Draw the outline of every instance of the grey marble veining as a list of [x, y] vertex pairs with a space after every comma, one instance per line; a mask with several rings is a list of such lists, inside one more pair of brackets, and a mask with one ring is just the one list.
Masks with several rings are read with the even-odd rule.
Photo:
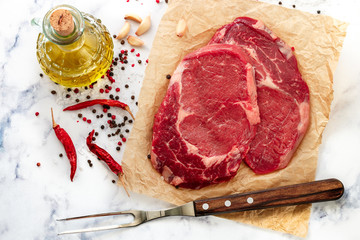
[[[146, 46], [140, 50], [142, 64], [132, 68], [128, 66], [126, 71], [115, 70], [116, 86], [120, 87], [120, 100], [127, 102], [135, 114], [137, 110], [136, 100], [139, 93], [148, 54], [160, 20], [168, 5], [162, 0], [159, 5], [153, 0], [130, 0], [90, 1], [80, 0], [52, 1], [38, 0], [30, 1], [14, 0], [0, 2], [0, 83], [0, 239], [12, 240], [23, 239], [76, 239], [91, 240], [110, 239], [266, 239], [301, 239], [294, 236], [238, 223], [212, 216], [199, 218], [177, 217], [156, 220], [134, 228], [102, 232], [63, 236], [58, 237], [57, 233], [63, 230], [109, 223], [120, 222], [125, 219], [112, 218], [72, 222], [55, 222], [57, 218], [110, 211], [132, 209], [157, 209], [171, 207], [170, 204], [132, 192], [131, 202], [123, 190], [111, 181], [117, 178], [87, 150], [84, 141], [89, 131], [100, 126], [90, 109], [82, 110], [83, 114], [94, 120], [92, 124], [87, 124], [77, 117], [77, 113], [63, 113], [62, 108], [74, 101], [66, 99], [67, 89], [54, 84], [46, 76], [40, 77], [41, 70], [36, 60], [35, 47], [38, 30], [30, 25], [30, 20], [34, 17], [42, 17], [50, 7], [65, 3], [71, 4], [83, 11], [93, 14], [102, 20], [112, 34], [116, 34], [121, 29], [124, 13], [135, 12], [142, 16], [152, 15], [152, 29], [143, 36]], [[360, 239], [358, 227], [360, 220], [360, 123], [360, 68], [358, 64], [360, 31], [360, 2], [355, 0], [338, 1], [334, 0], [328, 1], [322, 0], [310, 1], [291, 0], [282, 2], [283, 6], [315, 13], [320, 9], [322, 13], [350, 23], [338, 66], [334, 76], [334, 97], [330, 119], [324, 133], [319, 155], [317, 179], [335, 177], [342, 180], [346, 189], [343, 199], [335, 202], [313, 204], [307, 239]], [[73, 183], [69, 179], [69, 167], [66, 157], [60, 158], [59, 154], [64, 152], [54, 135], [51, 126], [50, 107], [53, 107], [56, 121], [69, 132], [78, 151], [79, 160], [77, 173]], [[99, 135], [99, 143], [107, 141], [109, 151], [120, 161], [123, 151], [117, 152], [114, 148], [119, 140]], [[83, 90], [76, 97], [84, 101], [87, 95], [99, 97], [99, 89], [107, 83], [103, 81], [95, 85], [94, 89]], [[115, 40], [115, 54], [123, 47]], [[116, 117], [121, 118], [128, 115], [124, 112], [119, 112]], [[94, 166], [90, 168], [86, 159], [91, 159]], [[129, 61], [135, 62], [139, 58], [129, 57]], [[58, 94], [52, 95], [50, 90], [55, 90]], [[277, 5], [279, 1], [268, 0]], [[132, 95], [136, 96], [135, 101], [131, 100]], [[35, 117], [35, 112], [40, 112], [39, 116]], [[40, 167], [35, 166], [37, 162], [41, 163]], [[131, 87], [124, 89], [126, 83]]]

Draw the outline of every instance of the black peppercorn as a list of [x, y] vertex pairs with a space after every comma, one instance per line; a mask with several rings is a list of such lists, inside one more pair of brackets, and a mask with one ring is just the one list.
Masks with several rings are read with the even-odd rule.
[[169, 73], [166, 77], [167, 79], [171, 79], [171, 75]]
[[141, 64], [143, 62], [140, 60], [138, 60], [138, 63]]
[[126, 83], [125, 88], [128, 88], [130, 86], [127, 84]]
[[66, 94], [66, 98], [70, 98], [70, 94]]
[[104, 129], [106, 127], [103, 125], [101, 125], [101, 129]]
[[94, 109], [93, 108], [92, 113], [96, 113], [96, 109]]
[[80, 112], [78, 115], [79, 118], [82, 118], [82, 114]]
[[63, 157], [63, 154], [61, 153], [60, 152], [59, 157]]
[[121, 67], [121, 70], [125, 70], [125, 67]]
[[85, 97], [88, 99], [92, 98], [88, 95]]
[[129, 129], [126, 129], [125, 132], [128, 133], [129, 133]]
[[115, 150], [120, 151], [121, 148], [119, 146], [115, 148], [117, 149]]
[[[128, 61], [126, 58], [123, 62], [124, 62], [125, 65], [126, 63], [127, 65]], [[126, 54], [125, 53], [125, 55], [126, 55]]]
[[38, 74], [41, 76], [39, 77], [43, 77], [43, 74], [42, 73]]
[[57, 91], [53, 90], [52, 89], [51, 94], [56, 94], [56, 92]]
[[122, 45], [126, 43], [125, 42], [124, 40], [121, 40], [121, 43]]
[[133, 121], [130, 119], [128, 122], [128, 123], [132, 123]]
[[148, 159], [151, 159], [151, 155], [149, 153], [147, 156]]
[[135, 98], [134, 94], [133, 96], [132, 94], [131, 99], [134, 100]]
[[67, 91], [70, 92], [71, 92], [71, 88], [67, 88]]
[[78, 99], [75, 100], [76, 102], [80, 102], [80, 100]]

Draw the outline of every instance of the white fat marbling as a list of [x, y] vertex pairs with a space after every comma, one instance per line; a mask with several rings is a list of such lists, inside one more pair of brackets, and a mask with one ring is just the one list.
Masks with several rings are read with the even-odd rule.
[[[128, 65], [126, 71], [115, 70], [116, 85], [121, 88], [120, 100], [127, 102], [136, 114], [137, 108], [130, 95], [138, 96], [144, 72], [146, 59], [160, 19], [168, 5], [162, 0], [159, 5], [153, 0], [132, 0], [86, 1], [33, 0], [33, 1], [10, 0], [0, 2], [0, 105], [0, 239], [8, 240], [39, 239], [85, 239], [89, 240], [114, 239], [300, 239], [293, 236], [242, 224], [214, 217], [191, 218], [187, 217], [176, 217], [158, 220], [133, 228], [102, 232], [62, 236], [56, 236], [59, 231], [93, 225], [96, 221], [56, 222], [56, 218], [102, 212], [130, 209], [156, 209], [170, 207], [170, 204], [132, 193], [131, 202], [122, 189], [111, 182], [116, 177], [110, 172], [87, 151], [84, 141], [87, 133], [93, 128], [99, 129], [99, 122], [95, 121], [90, 125], [78, 119], [76, 113], [64, 113], [60, 110], [72, 101], [64, 97], [67, 93], [66, 89], [54, 84], [45, 77], [39, 77], [40, 70], [35, 55], [35, 44], [38, 32], [29, 25], [31, 18], [43, 16], [48, 9], [59, 4], [68, 3], [101, 19], [113, 35], [121, 29], [124, 13], [135, 12], [144, 17], [150, 13], [152, 17], [152, 29], [143, 36], [146, 46], [140, 50], [142, 64], [132, 68]], [[326, 14], [351, 23], [334, 79], [334, 98], [330, 120], [325, 130], [319, 156], [317, 179], [336, 177], [343, 181], [346, 191], [342, 199], [335, 202], [313, 204], [311, 217], [307, 239], [360, 239], [360, 232], [358, 228], [360, 220], [360, 115], [360, 69], [358, 61], [360, 54], [359, 42], [360, 36], [360, 2], [354, 0], [340, 1], [308, 0], [304, 1], [291, 0], [283, 1], [282, 5], [291, 8], [294, 3], [296, 8], [314, 13], [318, 10]], [[79, 159], [77, 173], [73, 183], [69, 179], [69, 167], [66, 157], [61, 158], [57, 155], [64, 152], [51, 129], [50, 116], [50, 107], [54, 108], [56, 119], [71, 135], [78, 150]], [[123, 149], [118, 153], [115, 149], [118, 139], [112, 138], [108, 139], [104, 134], [98, 138], [99, 145], [106, 140], [108, 144], [104, 147], [120, 161]], [[107, 83], [103, 81], [95, 86], [94, 90], [83, 91], [79, 99], [85, 99], [87, 94], [98, 96], [98, 89]], [[95, 116], [88, 110], [82, 110], [84, 115], [94, 120]], [[129, 115], [118, 110], [118, 119]], [[121, 45], [117, 43], [115, 47], [115, 53], [119, 52]], [[92, 159], [93, 167], [89, 167], [86, 159]], [[50, 94], [50, 90], [57, 90], [57, 95]], [[129, 62], [135, 61], [136, 57], [129, 57]], [[267, 0], [277, 5], [279, 1]], [[127, 89], [123, 88], [126, 83], [131, 86]], [[41, 163], [41, 167], [36, 166], [37, 161]], [[40, 112], [39, 116], [35, 117], [35, 112]], [[134, 25], [131, 31], [136, 31]]]

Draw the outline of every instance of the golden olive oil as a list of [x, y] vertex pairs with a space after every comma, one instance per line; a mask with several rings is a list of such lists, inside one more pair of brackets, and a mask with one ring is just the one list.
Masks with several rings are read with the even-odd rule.
[[[47, 28], [43, 26], [44, 32], [39, 34], [37, 45], [37, 58], [44, 73], [48, 75], [51, 80], [62, 85], [69, 87], [73, 87], [86, 86], [98, 80], [101, 76], [105, 74], [112, 62], [113, 54], [113, 44], [111, 36], [105, 26], [101, 24], [101, 21], [86, 13], [81, 13], [80, 17], [73, 13], [75, 21], [75, 29], [71, 36], [62, 37], [47, 25]], [[47, 19], [45, 15], [44, 21]], [[58, 7], [64, 7], [64, 5]]]

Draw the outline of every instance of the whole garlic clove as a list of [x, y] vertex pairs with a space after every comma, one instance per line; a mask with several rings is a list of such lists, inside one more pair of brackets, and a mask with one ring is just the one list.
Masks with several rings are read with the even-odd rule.
[[123, 38], [129, 33], [130, 29], [130, 23], [126, 21], [125, 21], [124, 25], [121, 29], [119, 33], [116, 38], [117, 39], [121, 39]]
[[142, 22], [142, 19], [136, 14], [132, 13], [130, 14], [126, 14], [124, 18], [124, 19], [128, 20], [132, 20], [137, 22], [140, 23]]
[[182, 18], [183, 19], [180, 19], [176, 27], [176, 35], [179, 37], [183, 37], [185, 34], [187, 29], [187, 25], [186, 21]]
[[151, 20], [150, 16], [147, 16], [140, 24], [136, 32], [134, 33], [138, 36], [142, 35], [143, 34], [149, 30], [151, 25]]
[[134, 36], [129, 35], [127, 38], [128, 43], [132, 46], [140, 46], [144, 45], [144, 42], [140, 39]]

